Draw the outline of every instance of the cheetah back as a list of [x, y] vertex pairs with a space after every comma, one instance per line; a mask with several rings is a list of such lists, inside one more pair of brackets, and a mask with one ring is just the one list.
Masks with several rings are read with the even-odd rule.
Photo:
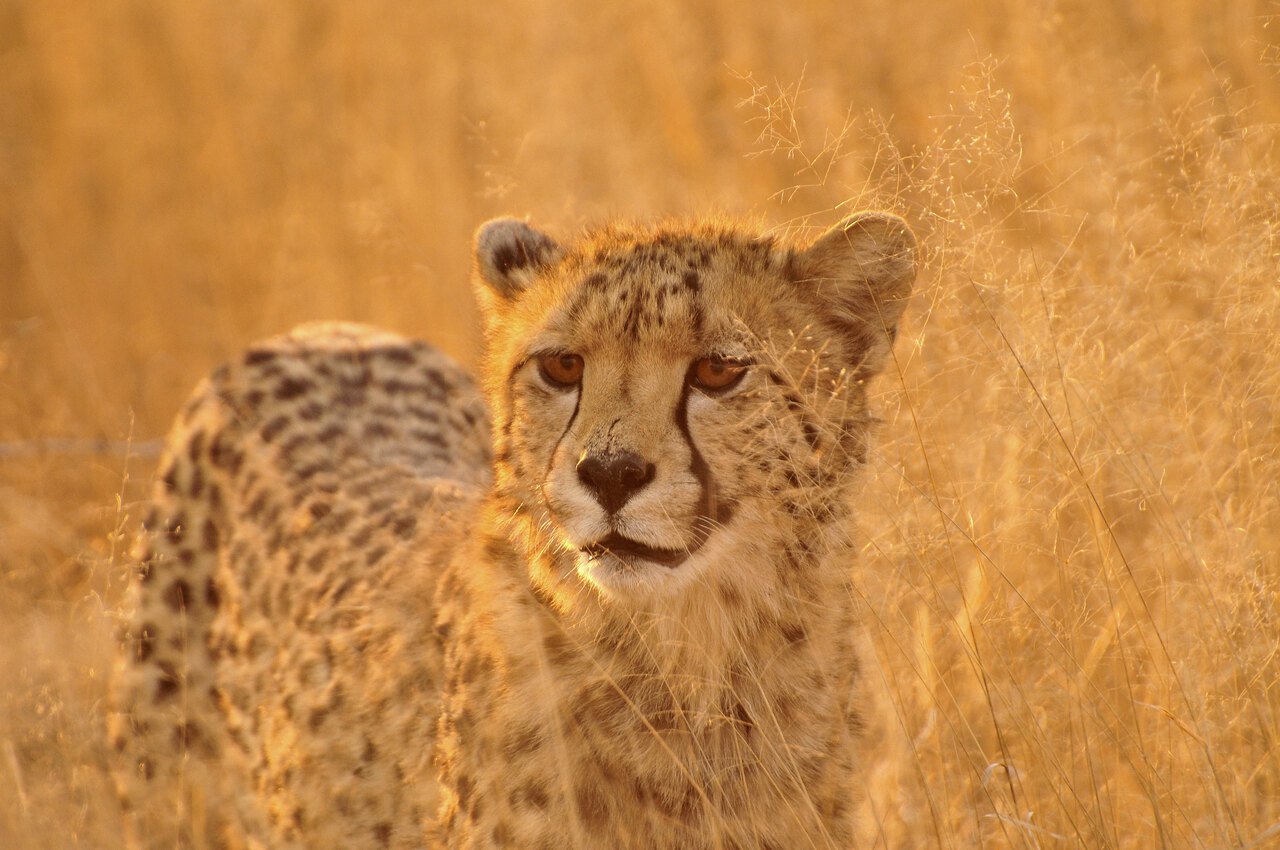
[[[432, 628], [433, 584], [488, 482], [490, 445], [487, 412], [474, 386], [458, 366], [431, 347], [357, 325], [313, 325], [253, 347], [241, 361], [221, 368], [195, 391], [170, 436], [140, 548], [114, 725], [121, 794], [140, 844], [240, 844], [244, 837], [270, 836], [269, 846], [420, 846], [423, 825], [435, 816], [431, 759], [440, 661]], [[420, 789], [409, 802], [389, 790], [407, 782]], [[254, 795], [230, 793], [249, 786]]]

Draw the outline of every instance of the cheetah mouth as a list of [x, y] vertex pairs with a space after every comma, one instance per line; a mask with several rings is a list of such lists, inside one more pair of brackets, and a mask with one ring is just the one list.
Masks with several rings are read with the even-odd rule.
[[592, 544], [582, 547], [581, 550], [588, 558], [597, 559], [607, 554], [627, 562], [639, 559], [659, 564], [670, 569], [676, 568], [689, 558], [692, 553], [691, 549], [671, 549], [649, 546], [626, 537], [616, 532], [612, 532], [604, 538]]

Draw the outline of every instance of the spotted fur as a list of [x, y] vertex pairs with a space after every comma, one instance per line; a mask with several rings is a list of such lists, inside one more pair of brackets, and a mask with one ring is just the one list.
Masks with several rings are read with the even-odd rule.
[[[729, 226], [608, 227], [565, 247], [520, 221], [493, 221], [477, 234], [477, 277], [486, 318], [485, 402], [459, 367], [425, 345], [352, 325], [311, 326], [259, 345], [200, 385], [171, 434], [140, 552], [119, 683], [115, 738], [135, 842], [145, 846], [549, 848], [845, 848], [852, 842], [859, 708], [850, 579], [852, 484], [868, 450], [865, 382], [883, 367], [914, 275], [914, 240], [895, 217], [860, 214], [802, 251]], [[626, 454], [648, 463], [650, 477], [613, 502], [594, 495], [579, 462]], [[698, 388], [690, 366], [709, 354], [750, 364], [741, 382], [723, 392]], [[582, 357], [586, 370], [576, 387], [550, 383], [537, 365], [548, 352]]]

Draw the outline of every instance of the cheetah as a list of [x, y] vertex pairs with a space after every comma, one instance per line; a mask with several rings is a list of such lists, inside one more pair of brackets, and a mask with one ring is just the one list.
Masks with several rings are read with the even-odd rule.
[[130, 592], [112, 733], [130, 842], [139, 847], [382, 848], [849, 848], [854, 840], [861, 707], [851, 567], [857, 548], [851, 511], [872, 428], [866, 385], [886, 365], [917, 271], [916, 239], [902, 218], [873, 212], [855, 214], [802, 247], [735, 224], [609, 224], [563, 244], [519, 219], [496, 219], [478, 229], [473, 260], [486, 340], [480, 384], [429, 345], [354, 324], [312, 324], [256, 345], [203, 381], [177, 419], [161, 462]]

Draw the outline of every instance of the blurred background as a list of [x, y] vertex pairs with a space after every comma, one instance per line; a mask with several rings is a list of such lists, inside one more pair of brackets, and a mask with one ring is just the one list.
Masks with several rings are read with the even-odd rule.
[[312, 318], [358, 319], [429, 339], [474, 365], [480, 339], [468, 281], [470, 234], [488, 216], [515, 213], [563, 235], [603, 218], [727, 214], [801, 241], [855, 208], [886, 207], [909, 218], [924, 242], [927, 264], [877, 403], [885, 423], [863, 497], [864, 558], [854, 567], [867, 626], [868, 688], [877, 708], [862, 794], [867, 847], [1280, 847], [1280, 226], [1278, 6], [1259, 0], [958, 0], [948, 3], [814, 0], [792, 2], [503, 0], [482, 3], [298, 0], [0, 0], [0, 847], [118, 847], [120, 829], [104, 767], [103, 716], [130, 540], [166, 425], [198, 378], [250, 341]]

